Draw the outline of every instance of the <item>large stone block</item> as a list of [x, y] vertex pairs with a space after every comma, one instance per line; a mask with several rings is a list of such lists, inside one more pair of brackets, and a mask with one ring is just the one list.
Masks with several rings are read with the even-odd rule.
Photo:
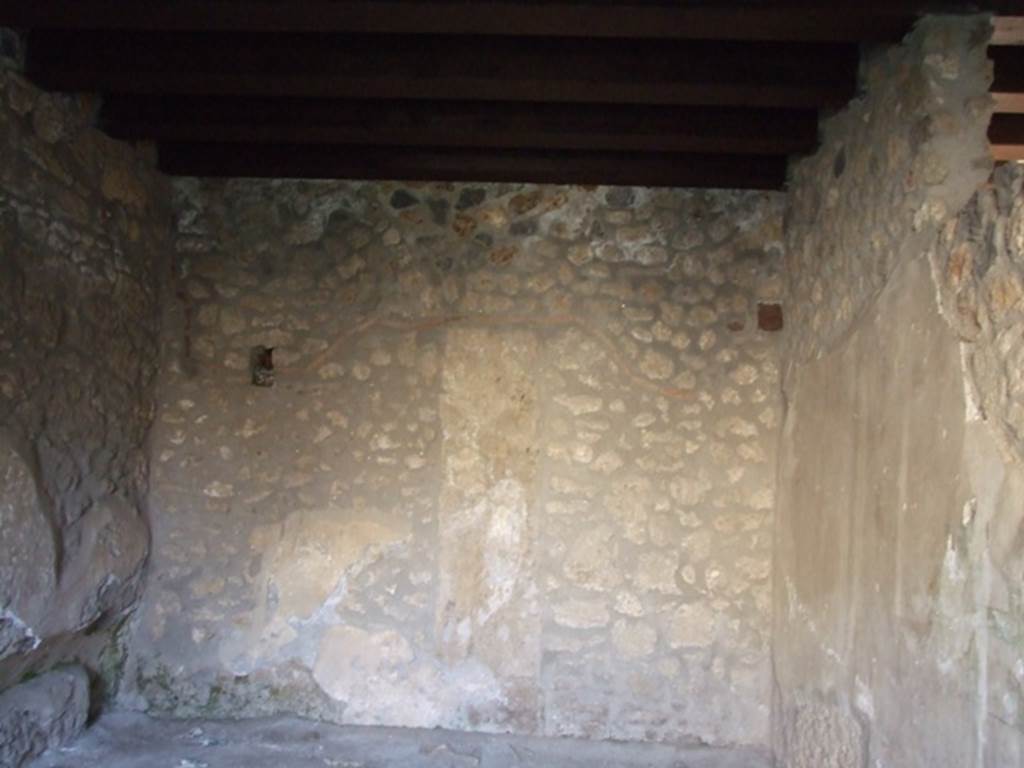
[[105, 614], [118, 612], [134, 602], [138, 595], [140, 572], [149, 550], [149, 530], [146, 521], [133, 506], [120, 497], [108, 496], [95, 501], [84, 515], [64, 532], [64, 569], [61, 575], [57, 603], [52, 607], [48, 630], [55, 632], [83, 630]]
[[159, 280], [166, 275], [169, 194], [159, 175], [132, 146], [117, 143], [90, 127], [92, 100], [43, 93], [7, 66], [0, 51], [0, 474], [0, 688], [65, 660], [96, 664], [115, 621], [139, 597], [150, 534], [139, 509], [148, 489], [146, 437], [152, 418], [158, 356]]
[[56, 588], [56, 561], [54, 532], [47, 518], [34, 473], [8, 438], [0, 434], [0, 658], [34, 649], [41, 641], [41, 625], [51, 605]]
[[8, 439], [0, 437], [0, 636], [0, 658], [33, 650], [47, 639], [86, 628], [106, 613], [120, 611], [137, 598], [138, 574], [148, 552], [148, 525], [132, 506], [119, 497], [107, 497], [94, 502], [88, 511], [61, 535], [63, 569], [57, 577], [56, 531], [47, 514], [44, 499], [40, 494], [35, 473]]
[[808, 699], [783, 715], [781, 726], [785, 734], [787, 763], [790, 768], [859, 768], [864, 765], [864, 736], [860, 723], [851, 714], [825, 702]]
[[85, 726], [89, 708], [89, 682], [87, 674], [80, 666], [58, 668], [0, 694], [0, 764], [8, 768], [20, 768], [48, 749], [66, 744], [77, 736]]

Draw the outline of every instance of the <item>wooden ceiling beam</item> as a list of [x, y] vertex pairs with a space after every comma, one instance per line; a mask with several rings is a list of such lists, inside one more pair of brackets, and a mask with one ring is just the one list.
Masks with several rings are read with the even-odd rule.
[[993, 36], [990, 44], [999, 46], [1024, 45], [1024, 16], [996, 16], [993, 20]]
[[651, 41], [645, 42], [536, 38], [383, 37], [320, 35], [265, 35], [205, 33], [144, 33], [36, 31], [29, 36], [27, 73], [40, 85], [51, 90], [161, 94], [205, 94], [320, 98], [489, 100], [575, 103], [694, 104], [805, 108], [842, 105], [856, 88], [857, 47], [850, 45]]
[[299, 99], [252, 99], [221, 97], [139, 97], [115, 95], [105, 99], [100, 115], [101, 128], [117, 139], [194, 142], [305, 144], [333, 144], [392, 146], [559, 149], [754, 154], [787, 154], [811, 151], [817, 145], [817, 113], [810, 110], [767, 110], [711, 107], [635, 106], [494, 102], [323, 100]]
[[330, 32], [350, 34], [543, 36], [636, 39], [703, 39], [761, 41], [896, 41], [907, 32], [923, 2], [816, 2], [786, 2], [779, 4], [738, 3], [697, 6], [645, 3], [516, 2], [431, 0], [289, 0], [157, 0], [153, 2], [128, 2], [117, 0], [6, 0], [0, 12], [0, 24], [29, 28], [85, 30], [138, 30], [306, 32]]
[[203, 144], [164, 142], [159, 145], [159, 168], [171, 175], [210, 177], [321, 178], [364, 180], [523, 182], [563, 184], [603, 184], [660, 187], [702, 187], [736, 189], [781, 189], [786, 179], [786, 158], [769, 156], [519, 150], [489, 150], [351, 147], [340, 145]]
[[992, 144], [991, 147], [993, 160], [1000, 162], [1024, 162], [1024, 142], [1015, 144]]

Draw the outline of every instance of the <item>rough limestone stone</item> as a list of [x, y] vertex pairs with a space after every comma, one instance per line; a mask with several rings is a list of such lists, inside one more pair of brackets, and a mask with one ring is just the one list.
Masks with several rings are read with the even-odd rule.
[[717, 617], [712, 609], [702, 604], [686, 604], [679, 607], [670, 618], [668, 633], [669, 644], [674, 648], [706, 647], [715, 642]]
[[633, 576], [633, 584], [639, 591], [652, 591], [668, 595], [680, 594], [674, 578], [679, 567], [679, 555], [675, 552], [651, 552], [642, 554], [638, 559], [637, 568]]
[[582, 534], [570, 548], [565, 561], [564, 570], [567, 577], [582, 588], [597, 591], [603, 591], [617, 586], [623, 579], [621, 572], [615, 567], [616, 555], [615, 532], [610, 526], [599, 526]]
[[0, 551], [7, 554], [0, 563], [0, 658], [34, 649], [41, 641], [42, 629], [40, 625], [46, 614], [56, 589], [56, 566], [54, 546], [54, 533], [46, 517], [33, 473], [21, 457], [8, 442], [0, 438]]
[[84, 669], [76, 666], [56, 669], [0, 693], [0, 765], [19, 768], [48, 749], [65, 745], [78, 736], [85, 726], [89, 710], [89, 679]]
[[652, 627], [643, 623], [620, 619], [613, 625], [611, 636], [613, 646], [620, 655], [627, 659], [638, 659], [650, 656], [654, 652], [657, 641], [657, 631]]
[[947, 228], [940, 243], [931, 253], [932, 273], [937, 283], [941, 312], [965, 343], [963, 347], [965, 373], [968, 378], [970, 408], [994, 430], [1003, 450], [1016, 461], [1024, 461], [1024, 340], [1020, 320], [1021, 301], [1024, 297], [1024, 165], [1009, 163], [997, 168], [992, 186], [978, 192], [957, 218], [955, 226]]
[[51, 613], [64, 616], [60, 627], [75, 630], [84, 629], [106, 613], [118, 614], [134, 602], [141, 587], [141, 570], [148, 553], [149, 529], [141, 515], [123, 499], [115, 496], [99, 497], [84, 515], [64, 532], [65, 566], [60, 578], [60, 592], [56, 605], [50, 607]]
[[605, 605], [599, 601], [572, 600], [568, 602], [556, 604], [552, 609], [555, 622], [561, 626], [578, 629], [589, 629], [606, 626], [609, 622], [610, 615]]
[[791, 720], [787, 724], [787, 751], [796, 758], [798, 765], [819, 768], [857, 768], [864, 765], [864, 755], [862, 726], [852, 714], [842, 712], [837, 708], [818, 701], [807, 701], [797, 706]]

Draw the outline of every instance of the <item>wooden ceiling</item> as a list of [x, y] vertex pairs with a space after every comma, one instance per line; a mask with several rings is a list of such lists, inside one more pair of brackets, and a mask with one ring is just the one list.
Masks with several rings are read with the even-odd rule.
[[[843, 106], [855, 93], [861, 44], [897, 42], [922, 10], [969, 10], [960, 4], [899, 0], [697, 2], [464, 0], [6, 0], [0, 4], [0, 25], [28, 30], [27, 75], [45, 89], [102, 93], [101, 126], [114, 137], [158, 141], [161, 167], [168, 173], [187, 175], [426, 180], [505, 181], [778, 189], [783, 186], [788, 157], [815, 149], [819, 112]], [[1024, 155], [1024, 51], [1021, 19], [1005, 19], [993, 54], [1000, 114], [991, 128], [997, 156]]]
[[[995, 98], [995, 112], [989, 130], [989, 139], [996, 161], [1024, 161], [1024, 15], [1010, 16], [996, 16], [995, 23], [995, 33], [988, 53], [994, 64], [994, 82], [991, 90]], [[1016, 9], [1017, 14], [1024, 13], [1024, 3]]]

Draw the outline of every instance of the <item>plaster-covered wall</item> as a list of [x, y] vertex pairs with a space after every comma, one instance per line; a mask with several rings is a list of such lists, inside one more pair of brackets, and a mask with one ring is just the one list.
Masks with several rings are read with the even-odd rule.
[[[155, 373], [158, 359], [158, 277], [170, 263], [170, 193], [145, 157], [91, 129], [91, 101], [40, 93], [16, 72], [17, 37], [0, 29], [0, 690], [58, 663], [80, 661], [88, 667], [102, 695], [118, 675], [110, 636], [139, 595], [149, 539], [144, 513], [147, 478], [146, 433], [153, 417]], [[6, 760], [21, 760], [23, 732], [6, 730], [11, 723], [23, 729], [25, 718], [11, 720], [6, 707], [0, 734]], [[56, 717], [67, 701], [57, 701], [46, 717]], [[87, 703], [87, 691], [78, 691], [75, 701]], [[72, 715], [80, 726], [86, 713]]]
[[[768, 744], [771, 525], [778, 410], [777, 335], [757, 329], [757, 302], [778, 300], [782, 197], [767, 194], [554, 187], [183, 181], [178, 184], [178, 278], [167, 306], [159, 413], [153, 441], [154, 573], [136, 629], [130, 676], [136, 705], [174, 714], [240, 715], [287, 711], [350, 722], [610, 738]], [[251, 349], [273, 346], [274, 386], [251, 384]]]
[[1021, 386], [1023, 230], [1020, 169], [1005, 168], [985, 187], [992, 166], [985, 138], [989, 114], [988, 20], [934, 18], [922, 22], [902, 47], [868, 57], [864, 67], [866, 96], [826, 123], [822, 150], [794, 168], [786, 237], [790, 316], [783, 377], [785, 412], [779, 468], [774, 605], [774, 743], [779, 764], [796, 768], [883, 766], [1016, 766], [1022, 761], [1021, 524], [1024, 494], [1019, 435]]

